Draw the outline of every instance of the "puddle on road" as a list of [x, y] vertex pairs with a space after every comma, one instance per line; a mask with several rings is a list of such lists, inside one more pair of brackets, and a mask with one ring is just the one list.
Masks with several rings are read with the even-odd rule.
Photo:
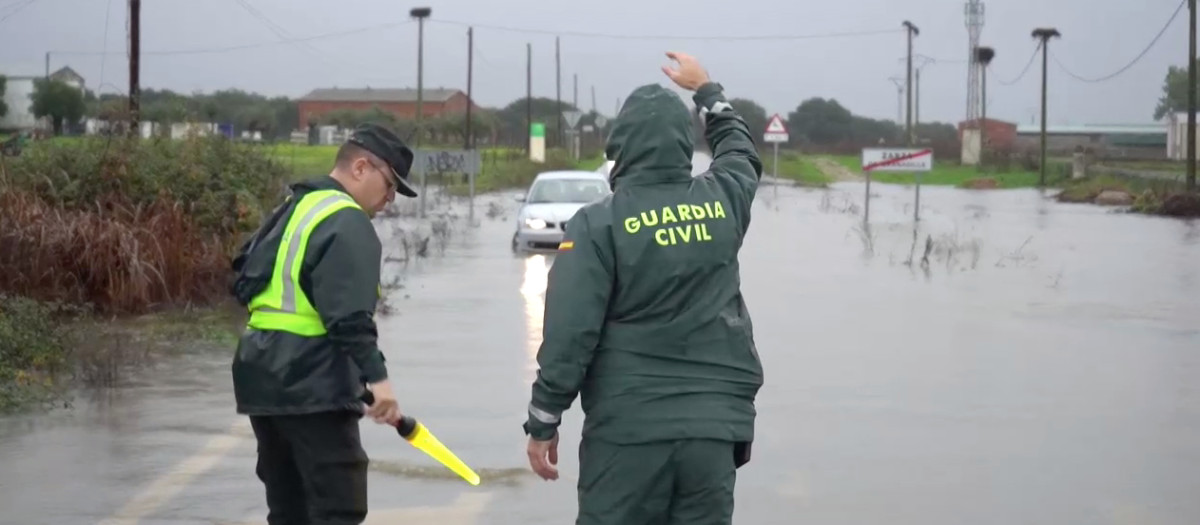
[[[370, 469], [394, 477], [416, 480], [436, 480], [462, 482], [462, 478], [446, 468], [439, 465], [417, 465], [388, 460], [376, 460], [371, 463]], [[492, 486], [499, 485], [509, 487], [517, 486], [523, 480], [538, 479], [528, 468], [504, 468], [500, 469], [486, 468], [473, 469], [480, 477], [480, 486]]]
[[[1058, 204], [1033, 190], [977, 191], [923, 187], [921, 220], [913, 227], [912, 187], [872, 184], [871, 221], [863, 226], [863, 184], [845, 181], [828, 190], [762, 187], [739, 264], [767, 380], [761, 394], [755, 460], [739, 473], [738, 520], [762, 524], [802, 521], [848, 523], [910, 522], [934, 525], [999, 521], [1018, 523], [1110, 523], [1133, 516], [1152, 516], [1159, 524], [1190, 524], [1199, 513], [1200, 407], [1196, 319], [1200, 317], [1200, 228], [1194, 223], [1118, 214], [1094, 206]], [[380, 341], [404, 411], [419, 418], [488, 484], [507, 489], [488, 504], [491, 516], [536, 507], [540, 512], [520, 523], [562, 523], [574, 519], [574, 483], [530, 484], [521, 425], [535, 371], [550, 254], [513, 254], [509, 247], [516, 203], [506, 194], [479, 198], [471, 226], [464, 206], [433, 207], [429, 221], [381, 220], [389, 311], [380, 317]], [[47, 505], [66, 505], [79, 515], [106, 516], [183, 461], [234, 421], [226, 355], [165, 362], [116, 399], [63, 413], [0, 422], [0, 509], [20, 523], [36, 523]], [[423, 499], [421, 480], [436, 481], [429, 494], [451, 486], [457, 476], [366, 420], [362, 435], [376, 475], [402, 483], [415, 501]], [[195, 478], [178, 496], [211, 522], [230, 504], [240, 512], [263, 505], [251, 453], [243, 450], [234, 465]], [[574, 465], [581, 416], [577, 402], [565, 417], [560, 455], [566, 479]], [[163, 505], [151, 519], [180, 519], [180, 505]], [[177, 392], [166, 386], [173, 378], [193, 385]]]

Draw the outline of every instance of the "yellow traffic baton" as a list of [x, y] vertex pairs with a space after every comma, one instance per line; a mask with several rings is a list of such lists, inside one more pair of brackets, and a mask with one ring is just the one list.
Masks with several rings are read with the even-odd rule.
[[[444, 445], [440, 442], [436, 436], [417, 420], [410, 416], [403, 416], [395, 427], [399, 435], [414, 447], [428, 455], [461, 477], [472, 485], [478, 485], [480, 481], [479, 476]], [[374, 395], [369, 390], [359, 398], [369, 406], [374, 404]]]

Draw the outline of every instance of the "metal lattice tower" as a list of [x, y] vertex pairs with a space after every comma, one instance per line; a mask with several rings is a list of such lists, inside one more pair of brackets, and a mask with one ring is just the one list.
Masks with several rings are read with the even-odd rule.
[[980, 0], [969, 0], [964, 6], [965, 22], [968, 32], [969, 39], [968, 56], [968, 76], [966, 121], [971, 122], [980, 118], [981, 110], [981, 78], [975, 55], [975, 49], [979, 46], [981, 34], [984, 24], [984, 3]]

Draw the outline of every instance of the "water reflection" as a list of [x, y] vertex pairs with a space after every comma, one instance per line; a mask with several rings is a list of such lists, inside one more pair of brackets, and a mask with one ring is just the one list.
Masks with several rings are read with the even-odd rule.
[[541, 342], [545, 300], [545, 293], [547, 285], [549, 263], [547, 255], [536, 254], [527, 257], [524, 262], [524, 272], [520, 292], [524, 300], [526, 333], [526, 351], [528, 357], [526, 382], [532, 382], [536, 376], [537, 366], [536, 357]]

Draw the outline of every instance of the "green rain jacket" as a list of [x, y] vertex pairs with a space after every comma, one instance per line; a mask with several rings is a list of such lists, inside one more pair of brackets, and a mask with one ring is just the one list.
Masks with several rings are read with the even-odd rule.
[[606, 150], [615, 163], [611, 173], [613, 195], [583, 207], [567, 224], [564, 240], [549, 273], [542, 344], [536, 357], [540, 368], [534, 383], [525, 431], [538, 440], [550, 439], [556, 432], [562, 416], [578, 394], [585, 414], [583, 436], [623, 444], [694, 438], [751, 442], [756, 411], [753, 402], [763, 382], [762, 368], [754, 342], [751, 320], [740, 291], [738, 254], [749, 225], [751, 207], [763, 169], [746, 123], [725, 100], [720, 84], [708, 83], [692, 96], [704, 119], [706, 140], [714, 156], [709, 171], [692, 178], [692, 116], [679, 96], [655, 84], [634, 90], [617, 118]]
[[[345, 410], [361, 412], [363, 384], [378, 382], [388, 377], [383, 355], [378, 348], [374, 315], [378, 299], [382, 253], [381, 243], [368, 215], [359, 209], [345, 208], [331, 214], [316, 226], [309, 238], [299, 277], [300, 288], [320, 315], [327, 331], [323, 337], [308, 337], [282, 331], [247, 329], [240, 338], [231, 368], [238, 413], [252, 415], [286, 415]], [[236, 275], [231, 291], [243, 305], [268, 285], [276, 262], [276, 255], [282, 236], [296, 203], [308, 192], [332, 189], [345, 192], [341, 184], [328, 176], [292, 185], [292, 198], [274, 210], [255, 235], [242, 246], [233, 264]]]

